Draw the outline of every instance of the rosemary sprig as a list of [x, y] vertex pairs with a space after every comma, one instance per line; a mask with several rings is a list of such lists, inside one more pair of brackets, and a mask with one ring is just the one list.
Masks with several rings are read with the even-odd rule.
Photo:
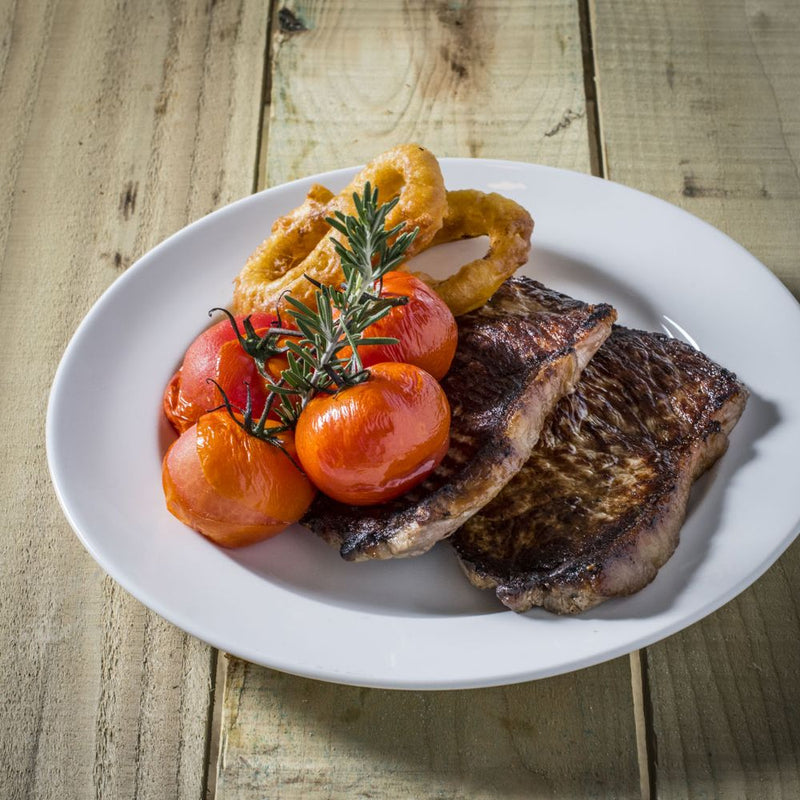
[[209, 310], [209, 316], [218, 311], [223, 313], [228, 319], [239, 343], [245, 353], [253, 358], [262, 376], [269, 377], [265, 372], [267, 362], [273, 357], [286, 352], [286, 347], [280, 345], [279, 340], [283, 337], [297, 335], [297, 330], [283, 328], [279, 310], [277, 314], [277, 322], [261, 337], [256, 332], [249, 316], [244, 319], [242, 325], [244, 332], [240, 331], [236, 320], [229, 310], [219, 307], [215, 307]]
[[[283, 327], [281, 319], [262, 336], [258, 336], [248, 318], [243, 321], [244, 334], [240, 331], [233, 316], [225, 310], [243, 350], [253, 358], [270, 391], [263, 413], [257, 421], [253, 419], [248, 387], [247, 409], [239, 409], [242, 418], [236, 421], [251, 435], [276, 443], [276, 434], [292, 427], [310, 400], [319, 392], [332, 393], [367, 379], [369, 374], [364, 368], [358, 350], [361, 346], [396, 344], [398, 339], [386, 337], [364, 337], [363, 332], [397, 306], [407, 303], [407, 297], [381, 297], [383, 275], [401, 264], [418, 231], [402, 232], [402, 223], [387, 230], [386, 217], [399, 201], [398, 196], [383, 205], [378, 205], [378, 190], [367, 182], [362, 196], [354, 193], [355, 216], [338, 212], [326, 220], [344, 239], [330, 238], [340, 260], [344, 281], [339, 287], [321, 284], [309, 276], [305, 276], [315, 287], [316, 310], [288, 294], [284, 296], [288, 313], [298, 330]], [[272, 378], [266, 363], [275, 356], [285, 356], [287, 364], [278, 382]], [[279, 427], [266, 427], [267, 418], [273, 408], [282, 423]], [[220, 386], [226, 409], [233, 415], [234, 410]], [[351, 348], [346, 357], [340, 356], [345, 347]]]
[[[398, 196], [383, 205], [378, 205], [378, 190], [366, 182], [363, 197], [355, 193], [353, 197], [356, 214], [348, 217], [339, 211], [325, 220], [345, 238], [344, 242], [331, 237], [341, 264], [344, 282], [340, 287], [325, 286], [309, 278], [315, 285], [316, 312], [289, 294], [285, 299], [291, 307], [288, 312], [306, 336], [304, 342], [286, 342], [300, 369], [285, 376], [289, 383], [294, 379], [306, 381], [312, 389], [302, 398], [301, 411], [316, 392], [353, 385], [367, 378], [358, 351], [358, 346], [396, 343], [395, 339], [367, 337], [361, 336], [364, 330], [390, 312], [393, 307], [408, 302], [404, 297], [387, 298], [380, 296], [383, 276], [402, 262], [405, 253], [417, 234], [417, 230], [402, 233], [403, 223], [386, 230], [386, 217], [399, 201]], [[346, 346], [351, 347], [351, 354], [347, 360], [338, 358], [339, 351]]]

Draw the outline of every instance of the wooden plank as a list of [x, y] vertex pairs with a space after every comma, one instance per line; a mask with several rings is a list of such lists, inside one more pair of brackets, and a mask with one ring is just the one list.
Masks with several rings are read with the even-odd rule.
[[[800, 6], [790, 0], [770, 0], [751, 5], [730, 1], [655, 0], [634, 4], [621, 1], [594, 3], [592, 10], [602, 138], [609, 177], [673, 201], [724, 230], [748, 248], [800, 297], [800, 229], [796, 223], [800, 213], [800, 52], [796, 46], [800, 25]], [[800, 578], [800, 548], [795, 544], [753, 588], [708, 619], [648, 650], [647, 660], [653, 723], [650, 740], [655, 743], [652, 766], [659, 797], [794, 797], [800, 795], [800, 691], [798, 687], [800, 622], [795, 586]]]
[[217, 798], [270, 798], [315, 800], [319, 798], [436, 798], [440, 800], [494, 800], [499, 797], [531, 798], [582, 797], [634, 798], [639, 796], [626, 659], [552, 679], [506, 687], [468, 691], [408, 692], [339, 686], [299, 678], [257, 667], [233, 658], [228, 662]]
[[191, 219], [253, 188], [267, 19], [259, 2], [233, 2], [206, 9], [193, 2], [71, 2], [3, 3], [0, 12], [0, 170], [0, 334], [8, 345], [2, 365], [0, 434], [5, 467], [0, 474], [0, 495], [5, 532], [0, 543], [0, 670], [4, 686], [0, 702], [0, 797], [134, 798], [200, 797], [204, 784], [214, 651], [148, 612], [101, 572], [68, 528], [47, 477], [43, 433], [47, 395], [57, 362], [77, 323], [102, 291], [140, 254]]
[[695, 796], [727, 798], [750, 797], [782, 799], [800, 796], [800, 694], [797, 677], [800, 673], [800, 606], [796, 588], [800, 579], [800, 547], [796, 543], [771, 571], [745, 593], [711, 617], [648, 651], [657, 765], [655, 771], [659, 798], [685, 797], [688, 786]]
[[[439, 155], [499, 157], [548, 163], [588, 171], [591, 163], [584, 102], [581, 45], [577, 7], [569, 0], [548, 2], [404, 3], [290, 3], [281, 9], [273, 42], [272, 83], [261, 182], [269, 185], [330, 168], [359, 163], [401, 141], [420, 141]], [[448, 692], [397, 692], [336, 686], [276, 673], [231, 658], [225, 683], [216, 792], [218, 800], [254, 800], [258, 798], [468, 798], [577, 796], [639, 797], [638, 776], [628, 660], [623, 659], [561, 678], [505, 688]]]
[[271, 102], [267, 112], [268, 152], [263, 160], [262, 187], [311, 173], [358, 163], [401, 142], [418, 141], [440, 156], [492, 157], [555, 165], [586, 172], [590, 171], [578, 9], [570, 0], [513, 2], [501, 0], [466, 3], [384, 3], [364, 1], [346, 3], [300, 2], [282, 4], [274, 40]]
[[710, 0], [701, 4], [688, 0], [649, 0], [631, 9], [629, 2], [616, 1], [593, 4], [595, 49], [598, 65], [597, 77], [607, 177], [673, 201], [725, 231], [747, 247], [800, 298], [800, 268], [796, 257], [800, 244], [800, 172], [800, 61], [796, 38], [800, 29], [800, 9], [794, 0], [765, 0], [752, 7], [730, 0]]

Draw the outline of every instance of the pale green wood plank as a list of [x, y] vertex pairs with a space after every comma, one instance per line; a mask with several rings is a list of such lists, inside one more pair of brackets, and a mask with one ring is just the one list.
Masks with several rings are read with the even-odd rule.
[[630, 703], [630, 690], [625, 659], [553, 679], [493, 689], [443, 692], [409, 692], [348, 687], [302, 679], [229, 659], [216, 798], [262, 798], [315, 800], [319, 798], [436, 798], [440, 800], [496, 800], [500, 798], [630, 798], [639, 797]]
[[90, 2], [3, 3], [0, 12], [0, 245], [0, 333], [7, 344], [0, 381], [3, 468], [0, 484], [4, 529], [0, 550], [0, 792], [3, 798], [199, 798], [205, 781], [207, 731], [214, 655], [209, 648], [146, 610], [103, 575], [69, 529], [51, 488], [45, 463], [44, 418], [49, 387], [64, 346], [87, 309], [126, 266], [159, 240], [217, 205], [251, 190], [254, 177], [267, 19], [260, 2], [234, 2], [209, 7], [190, 2], [121, 4], [94, 0]]
[[796, 543], [772, 570], [745, 593], [710, 618], [648, 650], [657, 764], [655, 774], [660, 798], [694, 797], [787, 799], [800, 797], [800, 690], [797, 683], [800, 672], [800, 599], [796, 590], [800, 580], [800, 548]]
[[[708, 220], [747, 247], [800, 297], [800, 103], [800, 5], [790, 0], [767, 0], [760, 2], [657, 0], [635, 3], [597, 1], [592, 7], [601, 128], [609, 177], [661, 196]], [[710, 618], [648, 650], [648, 670], [653, 718], [654, 774], [659, 797], [787, 798], [800, 796], [800, 647], [800, 612], [796, 587], [800, 578], [800, 550], [795, 544], [757, 585]]]
[[361, 162], [400, 142], [418, 141], [440, 156], [493, 157], [555, 165], [582, 171], [590, 170], [578, 10], [571, 0], [508, 1], [462, 3], [362, 2], [342, 3], [304, 2], [283, 4], [307, 30], [292, 32], [278, 28], [273, 43], [274, 68], [268, 122], [268, 156], [263, 161], [262, 185], [270, 185], [318, 171]]
[[607, 177], [658, 195], [691, 211], [727, 232], [754, 253], [800, 297], [800, 225], [800, 67], [797, 43], [800, 35], [800, 6], [793, 0], [771, 0], [743, 3], [738, 0], [709, 0], [700, 4], [691, 0], [653, 0], [637, 4], [609, 1], [592, 3], [600, 113]]
[[[578, 6], [567, 0], [550, 2], [406, 3], [288, 3], [283, 28], [274, 20], [272, 88], [265, 126], [261, 184], [270, 185], [327, 169], [358, 163], [402, 141], [419, 141], [438, 155], [497, 157], [542, 162], [589, 172], [591, 160], [585, 112]], [[336, 686], [282, 674], [230, 658], [225, 684], [216, 791], [217, 800], [348, 798], [466, 798], [639, 797], [639, 779], [628, 659], [555, 679], [506, 688], [449, 692], [397, 692]]]

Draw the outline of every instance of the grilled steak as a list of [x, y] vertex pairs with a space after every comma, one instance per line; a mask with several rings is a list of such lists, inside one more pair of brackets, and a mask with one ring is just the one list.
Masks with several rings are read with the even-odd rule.
[[346, 560], [418, 555], [449, 535], [492, 499], [525, 463], [545, 421], [561, 397], [575, 387], [583, 368], [609, 334], [616, 314], [609, 305], [590, 306], [549, 290], [528, 278], [513, 278], [506, 282], [485, 306], [459, 318], [459, 342], [454, 362], [442, 385], [450, 401], [452, 414], [450, 450], [441, 465], [424, 482], [399, 499], [380, 506], [353, 507], [319, 496], [302, 523], [338, 548]]
[[693, 481], [719, 458], [727, 447], [728, 435], [744, 409], [748, 392], [734, 376], [689, 346], [664, 336], [617, 327], [585, 370], [575, 392], [561, 400], [527, 463], [493, 501], [450, 539], [472, 583], [481, 588], [494, 587], [501, 602], [518, 612], [539, 605], [550, 611], [567, 614], [580, 612], [609, 598], [634, 593], [649, 583], [676, 548]]

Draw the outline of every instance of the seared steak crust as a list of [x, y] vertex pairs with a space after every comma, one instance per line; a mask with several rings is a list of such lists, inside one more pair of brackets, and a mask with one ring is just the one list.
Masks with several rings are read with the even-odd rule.
[[482, 588], [494, 587], [501, 602], [519, 612], [539, 605], [555, 613], [577, 613], [614, 596], [633, 594], [648, 584], [676, 548], [692, 482], [726, 451], [728, 435], [744, 409], [748, 392], [735, 376], [689, 346], [666, 336], [617, 327], [585, 370], [575, 392], [560, 401], [529, 460], [493, 502], [466, 523], [451, 539], [471, 582]]
[[452, 367], [442, 383], [452, 408], [451, 447], [443, 462], [425, 482], [395, 501], [379, 506], [357, 507], [340, 504], [320, 495], [301, 522], [338, 548], [346, 560], [419, 555], [458, 528], [501, 490], [528, 458], [545, 421], [559, 399], [574, 388], [581, 371], [609, 333], [616, 314], [609, 305], [590, 306], [549, 290], [528, 278], [514, 278], [507, 281], [485, 306], [459, 318], [459, 344]]

